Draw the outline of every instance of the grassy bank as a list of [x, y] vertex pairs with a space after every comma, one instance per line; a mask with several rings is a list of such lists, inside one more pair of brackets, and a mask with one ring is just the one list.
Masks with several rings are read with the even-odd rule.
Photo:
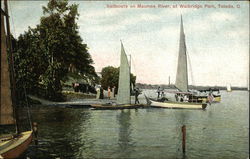
[[65, 99], [67, 101], [78, 98], [79, 99], [92, 99], [96, 98], [96, 95], [94, 94], [89, 94], [78, 92], [68, 91], [64, 91], [62, 92]]

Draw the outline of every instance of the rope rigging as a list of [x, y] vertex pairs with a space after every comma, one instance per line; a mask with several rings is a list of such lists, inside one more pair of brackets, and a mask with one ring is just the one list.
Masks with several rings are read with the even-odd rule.
[[10, 15], [11, 18], [13, 31], [14, 34], [11, 35], [13, 35], [15, 39], [17, 39], [17, 35], [16, 34], [14, 22], [13, 17], [12, 8], [11, 3], [9, 3], [9, 7], [11, 16]]
[[190, 69], [189, 73], [190, 71], [192, 85], [196, 84], [195, 83], [194, 81], [193, 70], [192, 69], [190, 57], [188, 52], [186, 49], [186, 52], [188, 60], [188, 66], [189, 64], [188, 68]]

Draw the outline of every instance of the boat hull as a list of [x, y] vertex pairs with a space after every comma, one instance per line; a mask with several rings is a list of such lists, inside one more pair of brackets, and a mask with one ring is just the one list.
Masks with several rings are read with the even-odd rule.
[[[209, 102], [208, 97], [209, 96], [204, 96], [190, 95], [189, 98], [189, 102], [192, 102], [197, 103], [195, 102], [202, 103], [208, 103]], [[221, 95], [213, 95], [213, 101], [211, 102], [220, 102], [221, 100]]]
[[[205, 97], [197, 97], [198, 99], [198, 101], [207, 102], [209, 102], [207, 96], [203, 96]], [[214, 96], [214, 98], [212, 102], [220, 102], [221, 100], [221, 96]]]
[[180, 109], [205, 109], [207, 105], [206, 103], [198, 103], [182, 102], [178, 102], [168, 101], [162, 102], [156, 101], [152, 99], [150, 99], [146, 97], [147, 102], [149, 106], [154, 107], [163, 108]]
[[135, 109], [144, 107], [146, 105], [140, 104], [131, 104], [115, 105], [110, 105], [112, 104], [108, 105], [94, 104], [90, 106], [95, 109], [109, 110], [122, 109]]
[[28, 131], [21, 133], [17, 138], [13, 138], [6, 141], [0, 142], [0, 153], [1, 157], [6, 158], [16, 158], [20, 156], [28, 147], [32, 140], [32, 131]]

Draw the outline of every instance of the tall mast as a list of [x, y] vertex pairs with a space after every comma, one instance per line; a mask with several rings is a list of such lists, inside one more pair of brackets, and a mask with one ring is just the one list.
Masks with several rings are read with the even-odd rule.
[[[130, 62], [129, 67], [129, 71], [130, 83], [132, 87], [133, 84], [131, 80], [131, 54], [129, 55], [130, 57]], [[130, 95], [130, 105], [131, 103], [131, 93]], [[131, 86], [130, 88], [132, 88]], [[131, 91], [133, 91], [132, 89]]]
[[170, 86], [170, 75], [169, 77], [169, 88]]
[[12, 48], [10, 34], [10, 29], [9, 18], [8, 9], [8, 5], [7, 0], [4, 0], [4, 8], [6, 15], [6, 21], [7, 35], [7, 46], [10, 48], [8, 48], [10, 52], [12, 52]]
[[18, 124], [19, 118], [17, 109], [16, 96], [16, 84], [14, 74], [14, 61], [12, 47], [11, 39], [10, 28], [9, 20], [8, 5], [7, 0], [4, 0], [4, 5], [6, 16], [6, 20], [7, 38], [7, 44], [8, 52], [7, 50], [9, 57], [10, 78], [11, 86], [11, 93], [13, 108], [14, 114], [16, 121], [16, 130], [18, 134], [20, 133], [20, 129]]

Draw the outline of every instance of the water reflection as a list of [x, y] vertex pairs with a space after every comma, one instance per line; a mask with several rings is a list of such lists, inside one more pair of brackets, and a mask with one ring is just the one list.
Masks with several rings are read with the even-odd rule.
[[186, 154], [182, 152], [182, 129], [181, 129], [183, 125], [185, 125], [187, 130], [186, 133], [186, 153], [188, 148], [187, 144], [189, 137], [189, 135], [193, 135], [188, 132], [190, 128], [189, 122], [191, 118], [191, 114], [189, 114], [193, 111], [187, 110], [186, 109], [180, 110], [172, 109], [171, 112], [173, 119], [173, 121], [176, 133], [174, 137], [176, 154], [175, 153], [176, 158], [181, 159], [186, 159], [187, 157], [187, 155]]
[[175, 120], [176, 122], [176, 126], [180, 127], [180, 126], [188, 124], [189, 116], [189, 114], [190, 110], [174, 110], [176, 111], [172, 113], [174, 113]]
[[93, 149], [91, 147], [93, 142], [90, 138], [86, 138], [86, 136], [89, 136], [87, 129], [90, 127], [90, 122], [91, 114], [87, 111], [83, 111], [77, 113], [78, 110], [72, 110], [63, 108], [59, 108], [55, 109], [52, 108], [48, 109], [36, 109], [32, 111], [33, 115], [34, 121], [38, 121], [38, 146], [33, 145], [28, 152], [27, 156], [39, 158], [39, 157], [44, 158], [52, 158], [56, 157], [65, 158], [74, 158], [77, 156], [87, 156], [89, 149]]
[[120, 157], [124, 157], [125, 156], [129, 157], [133, 151], [134, 147], [134, 144], [131, 137], [132, 130], [131, 125], [131, 110], [121, 110], [121, 113], [117, 115], [117, 119], [119, 126], [119, 137], [118, 142], [120, 150], [119, 149], [120, 153], [119, 152]]
[[[249, 113], [248, 101], [244, 100], [233, 100], [236, 98], [242, 98], [246, 99], [250, 93], [235, 91], [233, 96], [223, 96], [223, 102], [208, 107], [206, 111], [192, 110], [160, 109], [154, 108], [131, 110], [103, 110], [97, 111], [86, 109], [78, 109], [47, 107], [43, 106], [32, 109], [33, 118], [38, 124], [39, 145], [37, 147], [33, 145], [29, 146], [28, 154], [24, 157], [37, 158], [107, 158], [188, 158], [196, 159], [203, 158], [247, 158], [249, 151], [248, 133], [249, 129]], [[181, 126], [186, 125], [187, 134], [186, 143], [186, 154], [183, 156], [181, 144], [182, 139]]]
[[72, 139], [70, 143], [74, 149], [74, 154], [75, 158], [93, 158], [94, 153], [93, 152], [95, 145], [94, 147], [95, 140], [91, 133], [91, 123], [92, 125], [91, 119], [91, 115], [90, 111], [83, 111], [77, 118], [78, 121], [75, 126], [77, 128], [72, 127], [73, 130], [74, 128], [74, 132], [71, 132], [68, 134]]

